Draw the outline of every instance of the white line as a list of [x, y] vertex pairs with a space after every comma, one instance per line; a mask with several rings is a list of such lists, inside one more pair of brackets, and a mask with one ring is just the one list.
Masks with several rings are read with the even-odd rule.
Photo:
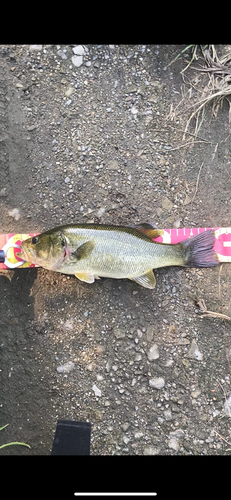
[[231, 247], [231, 241], [224, 241], [223, 244], [224, 247]]
[[157, 496], [157, 493], [155, 492], [138, 492], [140, 493], [134, 492], [91, 492], [76, 492], [75, 491], [74, 496]]

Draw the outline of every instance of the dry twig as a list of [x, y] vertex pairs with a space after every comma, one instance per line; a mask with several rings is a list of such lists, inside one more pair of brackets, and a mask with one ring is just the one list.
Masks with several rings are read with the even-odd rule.
[[212, 311], [207, 310], [204, 299], [198, 299], [197, 301], [197, 305], [199, 306], [202, 313], [201, 317], [221, 318], [222, 319], [231, 321], [231, 317], [228, 316], [224, 314]]
[[222, 268], [223, 264], [221, 264], [219, 271], [218, 287], [218, 297], [220, 301], [221, 294], [220, 279], [221, 274], [222, 270]]
[[199, 172], [197, 178], [195, 192], [193, 197], [191, 201], [193, 202], [195, 198], [198, 188], [200, 175], [202, 168], [204, 164], [204, 162], [203, 162], [200, 167]]
[[[230, 447], [231, 443], [227, 441], [224, 437], [215, 430], [213, 431], [225, 442], [226, 442]], [[231, 451], [229, 450], [231, 449], [227, 450], [225, 451]]]

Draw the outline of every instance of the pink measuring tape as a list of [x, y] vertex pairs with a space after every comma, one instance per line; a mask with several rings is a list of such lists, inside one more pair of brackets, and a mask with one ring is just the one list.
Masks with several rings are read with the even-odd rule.
[[194, 228], [164, 229], [164, 234], [154, 240], [160, 242], [172, 244], [178, 243], [186, 239], [197, 235], [210, 229], [214, 229], [215, 239], [215, 243], [213, 248], [216, 252], [220, 262], [231, 262], [231, 227], [223, 228], [216, 227], [214, 228]]
[[[214, 250], [216, 251], [219, 262], [231, 262], [231, 227], [217, 227], [213, 228], [195, 228], [163, 229], [163, 235], [158, 237], [153, 241], [169, 244], [173, 244], [178, 243], [188, 238], [192, 237], [210, 229], [214, 230], [215, 237]], [[20, 268], [35, 267], [39, 267], [21, 260], [16, 255], [19, 247], [22, 241], [40, 233], [18, 234], [11, 234], [0, 234], [0, 247], [1, 251], [4, 255], [4, 262], [0, 261], [0, 269], [6, 269], [20, 267]]]

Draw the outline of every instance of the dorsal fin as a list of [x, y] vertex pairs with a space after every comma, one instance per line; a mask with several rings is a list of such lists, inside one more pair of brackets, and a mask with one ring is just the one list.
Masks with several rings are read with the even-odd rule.
[[158, 237], [163, 235], [163, 230], [157, 228], [154, 224], [148, 223], [140, 223], [138, 224], [129, 226], [141, 232], [147, 236], [151, 239], [154, 239]]

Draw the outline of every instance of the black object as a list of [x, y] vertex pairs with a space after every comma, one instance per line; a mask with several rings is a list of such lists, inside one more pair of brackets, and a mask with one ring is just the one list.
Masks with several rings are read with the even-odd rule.
[[87, 422], [80, 422], [68, 420], [58, 420], [54, 439], [51, 455], [90, 455], [90, 444], [91, 424]]
[[4, 263], [5, 259], [5, 254], [4, 250], [0, 250], [0, 263]]

